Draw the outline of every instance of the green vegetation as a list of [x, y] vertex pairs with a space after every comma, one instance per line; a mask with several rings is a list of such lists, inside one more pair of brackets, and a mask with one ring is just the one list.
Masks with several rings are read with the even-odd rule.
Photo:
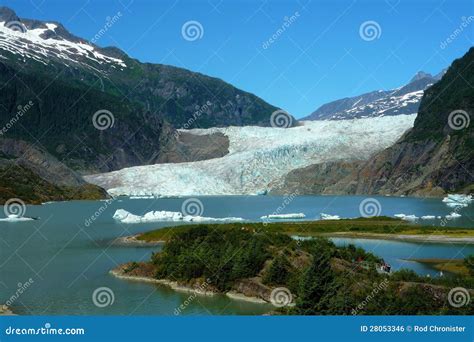
[[[382, 315], [423, 314], [474, 314], [474, 303], [458, 308], [452, 307], [447, 300], [448, 291], [454, 287], [474, 288], [474, 277], [472, 273], [459, 276], [437, 278], [421, 277], [411, 271], [403, 270], [388, 275], [377, 272], [377, 265], [382, 262], [378, 257], [352, 245], [345, 247], [337, 247], [327, 239], [319, 237], [307, 240], [296, 240], [276, 230], [285, 231], [290, 224], [278, 223], [275, 227], [259, 225], [239, 224], [209, 225], [205, 224], [164, 229], [144, 234], [139, 238], [153, 238], [167, 241], [162, 251], [153, 254], [150, 262], [141, 264], [128, 264], [126, 270], [133, 269], [132, 274], [139, 275], [139, 268], [159, 279], [168, 279], [183, 284], [195, 284], [207, 280], [214, 290], [222, 292], [241, 289], [244, 284], [253, 284], [246, 289], [253, 295], [269, 300], [271, 288], [285, 287], [291, 292], [294, 305], [281, 308], [276, 311], [282, 314], [321, 315], [378, 314]], [[473, 256], [464, 261], [470, 267]], [[384, 218], [378, 222], [393, 222]], [[336, 223], [326, 222], [330, 228]]]
[[[474, 237], [474, 230], [451, 227], [443, 227], [416, 225], [399, 219], [384, 217], [376, 217], [372, 218], [363, 218], [339, 220], [291, 222], [279, 222], [266, 224], [262, 223], [233, 223], [225, 224], [225, 227], [237, 229], [243, 228], [255, 231], [271, 232], [302, 236], [319, 236], [330, 235], [336, 233], [347, 233], [347, 235], [360, 236], [371, 236], [371, 234], [387, 234], [387, 236], [398, 234], [409, 235], [435, 235], [451, 237]], [[158, 241], [166, 241], [171, 238], [174, 234], [191, 229], [200, 225], [184, 225], [184, 226], [165, 228], [152, 231], [141, 234], [137, 239], [149, 242]], [[224, 226], [219, 224], [209, 225], [207, 226], [215, 228]]]
[[[472, 268], [467, 260], [459, 259], [443, 259], [431, 258], [429, 259], [410, 259], [410, 261], [414, 261], [428, 265], [437, 270], [466, 276], [470, 275], [470, 268]], [[471, 256], [473, 260], [474, 256]]]

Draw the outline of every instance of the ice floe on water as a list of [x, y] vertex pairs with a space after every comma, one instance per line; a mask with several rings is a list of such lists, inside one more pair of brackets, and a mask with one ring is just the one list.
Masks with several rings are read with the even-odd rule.
[[455, 212], [453, 212], [445, 216], [446, 219], [453, 219], [461, 217], [462, 215], [459, 214]]
[[266, 215], [261, 217], [262, 220], [270, 220], [289, 219], [301, 219], [306, 218], [306, 215], [303, 213], [291, 213], [289, 214], [276, 214]]
[[25, 217], [17, 215], [11, 214], [12, 215], [8, 215], [8, 217], [4, 218], [0, 218], [0, 221], [5, 222], [16, 222], [31, 221], [36, 220], [33, 218]]
[[473, 200], [473, 199], [472, 195], [456, 194], [450, 194], [442, 200], [448, 206], [453, 208], [460, 207], [467, 207]]
[[[442, 216], [428, 215], [424, 215], [420, 217], [417, 216], [412, 214], [411, 215], [401, 214], [395, 214], [394, 217], [399, 218], [406, 221], [416, 221], [420, 219], [425, 220], [443, 219], [442, 218]], [[451, 213], [445, 216], [445, 218], [449, 220], [461, 217], [462, 215], [456, 212], [451, 212]]]
[[235, 222], [244, 221], [244, 219], [236, 217], [216, 218], [197, 216], [188, 215], [184, 215], [180, 212], [166, 211], [151, 211], [142, 216], [133, 214], [123, 209], [117, 209], [113, 217], [114, 219], [123, 223], [133, 223], [156, 222], [176, 222], [180, 221], [187, 222]]
[[399, 218], [406, 221], [414, 221], [420, 218], [415, 215], [398, 214], [395, 214], [394, 217]]
[[339, 220], [341, 219], [340, 216], [336, 215], [333, 215], [322, 213], [320, 215], [321, 220]]

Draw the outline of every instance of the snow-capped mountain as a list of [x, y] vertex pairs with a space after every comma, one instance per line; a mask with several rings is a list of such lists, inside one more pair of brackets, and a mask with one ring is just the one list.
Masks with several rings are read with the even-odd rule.
[[105, 188], [111, 195], [159, 195], [168, 196], [262, 194], [279, 185], [285, 175], [292, 170], [314, 164], [335, 161], [345, 161], [366, 160], [372, 155], [390, 146], [407, 130], [413, 126], [416, 115], [399, 115], [401, 116], [333, 121], [308, 121], [299, 126], [286, 129], [278, 128], [268, 128], [252, 126], [188, 130], [187, 133], [198, 135], [208, 135], [219, 131], [230, 139], [229, 154], [223, 157], [202, 161], [174, 164], [160, 164], [127, 168], [109, 173], [86, 176], [87, 181]]
[[356, 118], [378, 117], [387, 116], [416, 114], [418, 110], [421, 99], [425, 90], [436, 82], [441, 78], [445, 71], [435, 76], [424, 72], [419, 72], [412, 78], [408, 84], [399, 88], [391, 90], [381, 90], [363, 94], [359, 96], [341, 99], [325, 104], [303, 120], [342, 120]]
[[27, 62], [27, 59], [32, 59], [45, 65], [49, 64], [54, 60], [62, 63], [70, 67], [82, 67], [87, 68], [100, 74], [106, 75], [109, 68], [117, 68], [121, 70], [127, 67], [123, 58], [114, 57], [114, 55], [121, 55], [118, 50], [110, 49], [103, 49], [83, 39], [77, 37], [69, 33], [60, 23], [54, 22], [43, 22], [35, 20], [21, 19], [11, 10], [5, 7], [0, 9], [0, 52], [0, 58], [7, 59], [10, 57], [6, 52], [17, 56], [19, 61]]
[[[32, 20], [18, 17], [13, 10], [0, 6], [0, 62], [22, 71], [74, 85], [78, 84], [140, 104], [147, 110], [165, 119], [176, 128], [202, 128], [233, 125], [249, 125], [270, 126], [272, 113], [278, 109], [254, 95], [236, 88], [222, 80], [184, 69], [160, 64], [143, 63], [130, 57], [118, 48], [111, 47], [103, 48], [89, 41], [71, 34], [64, 26], [57, 22]], [[199, 110], [199, 121], [194, 117]], [[97, 27], [98, 33], [103, 28]]]

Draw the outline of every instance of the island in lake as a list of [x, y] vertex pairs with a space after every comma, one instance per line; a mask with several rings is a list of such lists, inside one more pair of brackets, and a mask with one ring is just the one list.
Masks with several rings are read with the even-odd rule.
[[425, 277], [408, 270], [390, 272], [390, 267], [380, 258], [352, 245], [340, 247], [321, 235], [336, 234], [376, 234], [389, 238], [405, 235], [418, 237], [430, 235], [472, 239], [472, 230], [453, 228], [425, 227], [407, 224], [397, 219], [379, 217], [374, 219], [364, 218], [350, 220], [286, 223], [242, 223], [189, 225], [155, 230], [127, 239], [128, 243], [164, 243], [163, 250], [153, 254], [150, 260], [145, 262], [130, 262], [113, 269], [111, 273], [120, 278], [138, 281], [147, 281], [168, 285], [179, 291], [186, 291], [199, 295], [225, 294], [233, 298], [274, 304], [273, 314], [325, 315], [375, 314], [379, 315], [446, 314], [474, 314], [473, 302], [458, 308], [452, 305], [452, 288], [462, 287], [468, 296], [474, 295], [474, 264], [471, 256], [456, 263], [464, 272], [452, 272], [449, 277]]

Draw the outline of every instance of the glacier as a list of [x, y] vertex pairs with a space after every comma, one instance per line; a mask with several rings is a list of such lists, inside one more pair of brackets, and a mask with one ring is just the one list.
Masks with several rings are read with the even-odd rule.
[[302, 121], [299, 126], [288, 128], [261, 127], [253, 126], [182, 130], [195, 135], [207, 135], [219, 132], [229, 137], [229, 153], [223, 157], [195, 162], [159, 164], [127, 168], [107, 173], [84, 176], [86, 181], [103, 187], [113, 196], [192, 196], [215, 195], [257, 195], [266, 193], [274, 187], [280, 185], [284, 176], [293, 170], [315, 164], [328, 162], [366, 160], [374, 154], [390, 146], [398, 140], [404, 132], [412, 127], [417, 114], [346, 120]]

